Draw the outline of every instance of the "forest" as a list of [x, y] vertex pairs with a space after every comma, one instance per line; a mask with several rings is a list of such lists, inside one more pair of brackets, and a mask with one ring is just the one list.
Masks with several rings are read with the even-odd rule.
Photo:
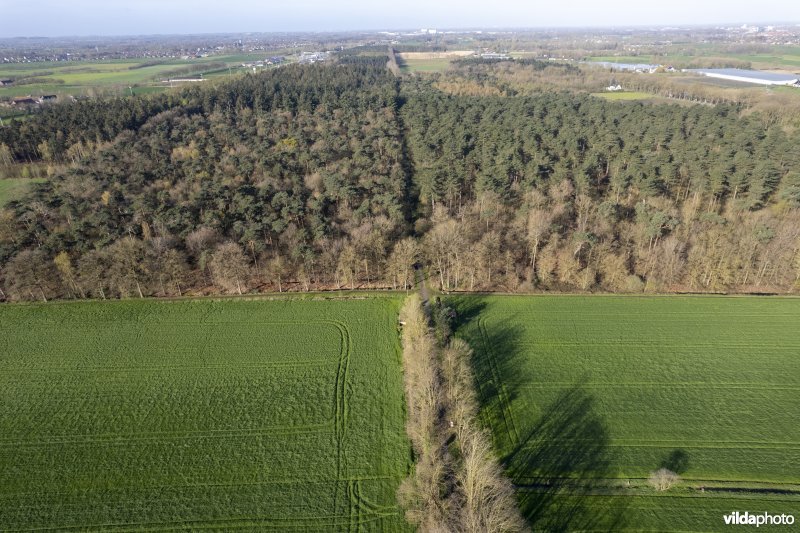
[[[411, 287], [415, 265], [423, 265], [444, 291], [781, 292], [800, 291], [800, 160], [795, 132], [773, 115], [732, 104], [694, 105], [613, 102], [535, 81], [555, 67], [531, 60], [503, 64], [466, 60], [445, 76], [397, 77], [387, 67], [388, 56], [343, 55], [332, 64], [295, 65], [156, 95], [88, 100], [51, 106], [24, 121], [10, 121], [0, 128], [0, 171], [8, 175], [33, 167], [48, 175], [23, 198], [0, 208], [0, 298], [14, 301], [62, 298], [114, 298], [270, 291]], [[564, 76], [579, 76], [565, 67]]]

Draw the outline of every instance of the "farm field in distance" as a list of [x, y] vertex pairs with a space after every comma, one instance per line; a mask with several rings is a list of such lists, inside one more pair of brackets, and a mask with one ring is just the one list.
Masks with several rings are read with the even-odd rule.
[[[664, 55], [644, 55], [594, 56], [590, 60], [628, 63], [681, 64], [687, 64], [697, 61], [710, 58], [723, 59], [727, 58], [751, 63], [752, 68], [772, 70], [777, 69], [794, 71], [800, 69], [800, 47], [794, 46], [776, 46], [771, 49], [769, 53], [735, 53], [719, 49], [710, 48], [704, 52], [693, 55], [668, 53]], [[698, 52], [703, 49], [703, 44], [696, 44]]]
[[45, 181], [41, 179], [30, 179], [26, 178], [12, 179], [4, 179], [0, 178], [0, 207], [1, 207], [10, 201], [21, 198], [33, 183]]
[[617, 92], [612, 92], [592, 93], [592, 96], [603, 98], [607, 100], [615, 101], [644, 100], [655, 99], [654, 95], [648, 93], [631, 91], [621, 91]]
[[[683, 297], [563, 296], [458, 296], [449, 300], [458, 310], [462, 323], [457, 334], [469, 341], [475, 352], [475, 368], [484, 404], [482, 415], [493, 431], [498, 452], [517, 488], [524, 512], [535, 529], [601, 530], [630, 528], [643, 531], [707, 531], [724, 529], [722, 515], [734, 511], [800, 514], [800, 369], [800, 299], [775, 297]], [[682, 482], [667, 492], [657, 492], [645, 482], [650, 473], [664, 466], [680, 474]]]
[[333, 299], [133, 301], [39, 304], [0, 308], [0, 529], [145, 529], [152, 528], [403, 531], [409, 529], [396, 502], [395, 490], [409, 468], [410, 448], [404, 429], [404, 407], [397, 321], [399, 297], [369, 297], [358, 300]]
[[[0, 87], [0, 97], [13, 97], [29, 95], [54, 94], [82, 95], [97, 92], [110, 92], [122, 95], [151, 93], [168, 89], [168, 85], [160, 81], [166, 77], [194, 77], [202, 74], [206, 77], [229, 74], [228, 66], [238, 73], [242, 62], [263, 59], [271, 53], [265, 52], [261, 54], [222, 55], [188, 60], [173, 59], [160, 62], [144, 59], [132, 59], [122, 60], [0, 64], [0, 78], [22, 79], [31, 77], [31, 83], [15, 84], [5, 87]], [[190, 67], [194, 72], [181, 72]]]
[[402, 60], [400, 66], [402, 73], [415, 73], [438, 72], [445, 71], [449, 66], [452, 60], [436, 58], [438, 59], [412, 59]]
[[453, 60], [457, 59], [464, 56], [470, 55], [470, 51], [431, 53], [398, 53], [397, 57], [400, 68], [403, 73], [420, 73], [441, 72], [447, 69]]

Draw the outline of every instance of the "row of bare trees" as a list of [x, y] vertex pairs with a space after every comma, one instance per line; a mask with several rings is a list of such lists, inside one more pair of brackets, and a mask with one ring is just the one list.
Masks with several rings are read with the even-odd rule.
[[225, 239], [217, 230], [201, 226], [181, 240], [151, 229], [144, 223], [145, 238], [126, 236], [106, 246], [80, 254], [63, 250], [52, 257], [40, 248], [22, 251], [0, 268], [0, 298], [14, 301], [91, 298], [99, 299], [159, 296], [181, 296], [187, 293], [207, 292], [242, 294], [256, 290], [272, 290], [283, 293], [289, 286], [307, 291], [313, 288], [355, 288], [359, 286], [386, 287], [405, 290], [411, 287], [413, 280], [413, 265], [421, 260], [421, 247], [415, 239], [407, 237], [396, 242], [387, 254], [385, 241], [369, 247], [370, 239], [363, 239], [352, 242], [335, 242], [322, 254], [312, 259], [288, 257], [251, 241], [244, 244]]
[[[413, 474], [402, 483], [397, 496], [405, 509], [408, 520], [424, 531], [509, 532], [524, 531], [528, 528], [517, 508], [512, 484], [505, 478], [493, 452], [489, 435], [477, 423], [478, 402], [474, 387], [474, 378], [470, 366], [471, 350], [465, 342], [459, 339], [452, 340], [443, 347], [431, 330], [419, 297], [415, 293], [407, 299], [401, 312], [401, 320], [404, 325], [403, 342], [405, 390], [409, 411], [407, 429], [417, 460]], [[439, 336], [446, 343], [445, 334]]]
[[416, 459], [414, 471], [411, 476], [403, 481], [398, 492], [398, 499], [406, 511], [407, 520], [424, 531], [447, 531], [450, 503], [447, 498], [446, 481], [448, 463], [440, 417], [443, 402], [441, 385], [435, 361], [436, 341], [430, 329], [418, 294], [412, 294], [406, 300], [400, 314], [400, 319], [403, 326], [403, 362], [405, 395], [408, 407], [407, 422], [406, 426]]
[[11, 259], [2, 271], [5, 282], [2, 297], [14, 300], [35, 300], [46, 301], [57, 298], [117, 298], [159, 296], [182, 296], [186, 289], [198, 286], [210, 281], [218, 292], [243, 294], [254, 276], [251, 260], [240, 245], [230, 241], [213, 244], [199, 254], [199, 270], [191, 269], [188, 255], [163, 239], [140, 240], [134, 237], [124, 237], [106, 248], [89, 251], [75, 260], [64, 250], [51, 258], [41, 250], [24, 250]]
[[800, 210], [784, 206], [756, 211], [737, 209], [730, 206], [709, 209], [700, 195], [689, 197], [680, 207], [660, 198], [646, 198], [631, 194], [621, 198], [616, 208], [631, 213], [629, 220], [610, 220], [604, 210], [609, 207], [575, 191], [567, 180], [552, 185], [546, 195], [532, 190], [525, 197], [523, 206], [515, 212], [504, 212], [495, 199], [484, 199], [484, 207], [494, 201], [497, 214], [482, 214], [481, 202], [466, 204], [453, 214], [437, 206], [431, 219], [431, 228], [421, 240], [421, 251], [441, 289], [473, 291], [488, 290], [524, 291], [538, 289], [563, 290], [600, 290], [612, 292], [792, 292], [800, 290]]

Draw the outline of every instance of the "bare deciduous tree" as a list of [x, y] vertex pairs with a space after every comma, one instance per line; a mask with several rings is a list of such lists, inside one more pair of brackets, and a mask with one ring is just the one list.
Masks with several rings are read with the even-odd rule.
[[81, 298], [85, 297], [83, 290], [76, 281], [76, 278], [70, 257], [67, 252], [63, 251], [55, 256], [54, 263], [62, 278], [63, 284], [69, 288], [69, 290], [73, 295], [80, 294]]
[[648, 479], [648, 483], [657, 491], [665, 491], [669, 489], [679, 482], [680, 478], [676, 473], [666, 468], [662, 468], [651, 473]]
[[402, 483], [398, 491], [398, 499], [406, 511], [407, 519], [424, 531], [448, 531], [447, 522], [449, 501], [442, 497], [446, 462], [442, 454], [444, 440], [437, 427], [437, 420], [442, 401], [442, 393], [435, 365], [435, 341], [429, 329], [427, 320], [418, 295], [414, 294], [408, 297], [400, 313], [400, 320], [403, 325], [403, 362], [405, 393], [408, 406], [407, 431], [417, 458], [413, 474]]
[[461, 461], [456, 470], [458, 513], [452, 517], [454, 530], [471, 532], [498, 531], [509, 532], [524, 531], [528, 528], [517, 507], [512, 484], [504, 475], [493, 453], [490, 436], [477, 423], [478, 401], [474, 386], [474, 378], [470, 365], [472, 350], [464, 340], [456, 338], [442, 352], [442, 372], [448, 416], [452, 421], [456, 438], [455, 442], [461, 453]]
[[44, 252], [37, 250], [24, 250], [12, 258], [5, 266], [4, 270], [7, 292], [12, 300], [41, 300], [45, 301], [57, 295], [58, 285], [57, 281], [59, 277], [56, 271], [54, 263], [48, 259]]
[[417, 242], [414, 238], [407, 237], [396, 244], [390, 256], [387, 267], [387, 281], [392, 283], [393, 288], [401, 287], [406, 290], [413, 285], [413, 269], [414, 265], [419, 259], [420, 252]]
[[214, 283], [224, 290], [230, 293], [235, 291], [241, 295], [244, 288], [246, 291], [246, 284], [249, 272], [249, 261], [239, 245], [233, 242], [227, 242], [217, 246], [209, 262], [209, 267], [211, 271]]

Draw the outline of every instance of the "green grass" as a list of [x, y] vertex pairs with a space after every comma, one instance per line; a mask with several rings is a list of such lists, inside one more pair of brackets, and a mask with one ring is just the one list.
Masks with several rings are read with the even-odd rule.
[[615, 101], [646, 100], [653, 99], [654, 95], [642, 92], [626, 91], [621, 91], [617, 92], [610, 92], [592, 93], [592, 96], [603, 98], [607, 100]]
[[[483, 419], [493, 430], [496, 445], [513, 480], [526, 488], [520, 492], [523, 508], [536, 528], [570, 521], [569, 529], [594, 528], [581, 520], [603, 520], [604, 527], [620, 519], [630, 528], [657, 531], [705, 531], [722, 529], [722, 510], [793, 512], [800, 519], [800, 492], [788, 495], [753, 492], [700, 492], [699, 487], [760, 488], [800, 491], [800, 362], [800, 299], [780, 298], [557, 296], [463, 297], [453, 299], [466, 323], [458, 332], [476, 349], [476, 369], [484, 403]], [[684, 481], [681, 487], [657, 495], [643, 480], [662, 465], [679, 472]]]
[[10, 201], [20, 199], [33, 183], [39, 183], [46, 180], [40, 179], [4, 179], [0, 178], [0, 207], [1, 207]]
[[395, 490], [408, 469], [410, 450], [404, 431], [404, 407], [397, 326], [398, 297], [353, 300], [206, 300], [163, 302], [144, 301], [9, 305], [0, 308], [0, 530], [37, 528], [68, 529], [156, 529], [175, 528], [396, 531], [409, 529], [396, 503]]
[[706, 53], [694, 55], [676, 54], [668, 54], [664, 56], [601, 56], [591, 57], [590, 61], [602, 61], [622, 63], [641, 63], [670, 65], [671, 64], [682, 65], [689, 64], [701, 60], [705, 57], [710, 58], [728, 58], [751, 63], [753, 69], [775, 69], [796, 70], [800, 69], [800, 50], [796, 47], [775, 47], [773, 54], [745, 54], [731, 53], [721, 50], [710, 49]]
[[400, 61], [401, 71], [405, 73], [421, 73], [440, 72], [446, 70], [450, 65], [453, 59], [449, 58], [435, 58], [433, 59], [403, 59]]
[[89, 94], [93, 91], [130, 94], [129, 86], [133, 88], [135, 94], [165, 90], [165, 86], [159, 80], [180, 68], [191, 66], [200, 68], [205, 64], [209, 65], [208, 69], [195, 72], [189, 75], [194, 76], [218, 71], [220, 62], [237, 69], [242, 62], [263, 59], [271, 54], [266, 52], [261, 54], [246, 54], [215, 56], [206, 58], [186, 60], [169, 60], [162, 63], [140, 67], [151, 60], [125, 60], [7, 64], [0, 65], [0, 78], [42, 77], [39, 83], [24, 85], [14, 85], [0, 88], [0, 97], [8, 98], [18, 96], [48, 94]]
[[618, 63], [641, 64], [670, 65], [674, 63], [679, 64], [689, 63], [700, 56], [675, 55], [659, 56], [648, 56], [595, 56], [587, 58], [589, 61]]

